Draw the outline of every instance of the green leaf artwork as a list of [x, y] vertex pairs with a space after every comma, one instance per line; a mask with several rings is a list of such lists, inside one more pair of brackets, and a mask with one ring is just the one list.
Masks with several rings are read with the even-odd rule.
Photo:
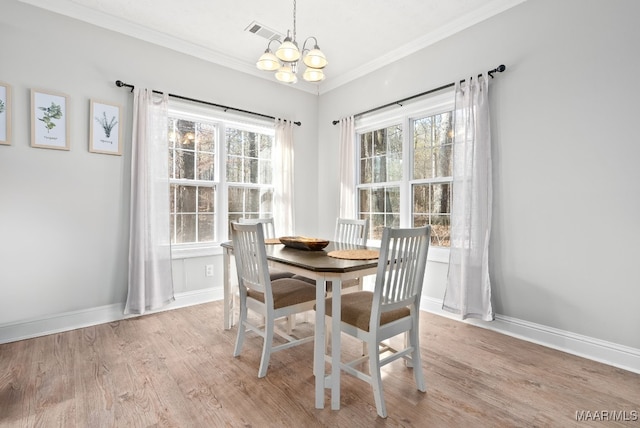
[[105, 135], [108, 139], [110, 136], [111, 132], [117, 123], [116, 118], [114, 115], [109, 122], [108, 118], [107, 120], [106, 112], [103, 112], [103, 117], [101, 118], [100, 119], [97, 115], [95, 118], [96, 122], [98, 122], [102, 127], [105, 133]]
[[0, 102], [0, 114], [4, 112], [5, 108], [5, 105], [3, 101], [1, 99]]
[[43, 122], [48, 132], [56, 126], [56, 123], [53, 122], [54, 119], [57, 120], [61, 119], [63, 115], [61, 106], [56, 104], [52, 102], [50, 107], [38, 107], [38, 109], [45, 112], [42, 118], [37, 119]]

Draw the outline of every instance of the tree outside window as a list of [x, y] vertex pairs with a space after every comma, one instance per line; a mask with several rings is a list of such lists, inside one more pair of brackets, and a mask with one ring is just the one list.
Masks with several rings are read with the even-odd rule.
[[417, 227], [427, 225], [432, 226], [431, 245], [441, 247], [449, 247], [450, 237], [450, 214], [452, 183], [453, 119], [450, 103], [439, 111], [402, 117], [393, 125], [358, 133], [359, 167], [357, 190], [359, 218], [369, 218], [370, 227], [369, 236], [373, 241], [381, 239], [383, 227]]

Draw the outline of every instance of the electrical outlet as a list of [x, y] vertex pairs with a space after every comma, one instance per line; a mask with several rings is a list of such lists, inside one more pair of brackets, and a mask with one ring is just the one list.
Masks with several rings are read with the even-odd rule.
[[210, 264], [205, 266], [205, 276], [210, 277], [212, 277], [214, 274], [214, 265]]

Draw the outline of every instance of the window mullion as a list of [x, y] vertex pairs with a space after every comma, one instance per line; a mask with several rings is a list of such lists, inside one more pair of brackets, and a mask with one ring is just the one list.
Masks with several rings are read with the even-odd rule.
[[217, 145], [217, 153], [219, 153], [217, 165], [217, 177], [220, 184], [216, 197], [215, 206], [217, 214], [215, 223], [216, 231], [216, 235], [220, 241], [222, 236], [223, 237], [229, 236], [228, 223], [226, 220], [228, 217], [228, 204], [222, 201], [228, 201], [228, 188], [226, 168], [227, 153], [226, 130], [226, 124], [222, 123], [218, 126]]
[[403, 144], [402, 148], [403, 152], [403, 179], [400, 185], [400, 227], [408, 227], [411, 225], [412, 201], [412, 194], [410, 180], [412, 176], [413, 154], [413, 131], [409, 117], [404, 117], [402, 122], [403, 134]]

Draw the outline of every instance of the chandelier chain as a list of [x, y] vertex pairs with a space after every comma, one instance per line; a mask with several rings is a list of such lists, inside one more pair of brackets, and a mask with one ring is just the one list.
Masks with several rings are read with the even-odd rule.
[[293, 3], [294, 7], [293, 8], [293, 40], [295, 43], [296, 39], [296, 0], [294, 0]]

